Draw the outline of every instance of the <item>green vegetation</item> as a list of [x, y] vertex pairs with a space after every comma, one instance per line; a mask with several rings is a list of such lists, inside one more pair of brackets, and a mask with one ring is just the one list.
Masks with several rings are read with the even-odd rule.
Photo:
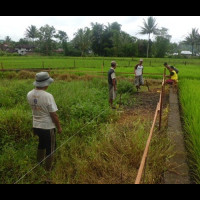
[[[65, 81], [58, 79], [48, 88], [48, 92], [53, 94], [59, 109], [58, 114], [60, 118], [63, 129], [63, 133], [57, 136], [57, 150], [55, 154], [57, 162], [50, 176], [53, 183], [133, 183], [137, 172], [139, 163], [146, 143], [151, 124], [151, 119], [142, 124], [140, 117], [122, 125], [115, 123], [120, 116], [120, 113], [110, 109], [108, 105], [108, 92], [107, 79], [97, 78], [93, 77], [89, 80], [84, 76], [74, 76], [74, 79], [69, 79]], [[22, 183], [31, 184], [44, 183], [48, 176], [49, 176], [42, 166], [37, 166], [36, 159], [37, 137], [33, 136], [32, 131], [32, 119], [31, 110], [27, 102], [26, 97], [27, 93], [33, 88], [33, 77], [26, 80], [19, 80], [15, 76], [15, 79], [2, 79], [0, 82], [0, 145], [0, 183]], [[146, 183], [159, 183], [162, 175], [164, 163], [169, 150], [169, 144], [164, 135], [158, 137], [161, 139], [155, 137], [153, 142], [155, 147], [150, 152], [150, 160], [145, 180]], [[134, 96], [135, 88], [132, 83], [128, 80], [119, 80], [118, 84], [119, 92], [121, 98], [116, 100], [115, 104], [120, 104], [121, 111], [124, 106], [129, 106], [134, 103]], [[28, 172], [30, 172], [22, 180], [18, 180]], [[153, 163], [160, 162], [159, 167]], [[81, 81], [80, 77], [84, 78]]]
[[[0, 146], [1, 150], [0, 157], [0, 183], [13, 183], [29, 169], [31, 169], [34, 165], [36, 145], [35, 140], [32, 134], [32, 118], [31, 111], [26, 99], [26, 95], [33, 87], [32, 83], [33, 79], [27, 80], [16, 80], [12, 81], [4, 80], [0, 82], [0, 130]], [[100, 124], [108, 122], [115, 119], [118, 115], [108, 107], [108, 98], [107, 83], [105, 80], [95, 79], [95, 78], [91, 81], [74, 81], [68, 82], [62, 81], [58, 81], [49, 87], [48, 91], [54, 95], [59, 108], [59, 115], [64, 129], [62, 134], [58, 140], [58, 147], [61, 142], [66, 140], [74, 135], [79, 138], [90, 140], [93, 134], [98, 134], [98, 129]], [[122, 104], [126, 104], [126, 99], [122, 98]]]
[[185, 79], [180, 82], [180, 101], [183, 113], [184, 128], [186, 132], [185, 136], [186, 142], [186, 146], [189, 153], [189, 162], [191, 169], [191, 173], [192, 177], [196, 183], [200, 183], [200, 148], [199, 150], [200, 144], [200, 125], [199, 127], [200, 121], [200, 100], [199, 102], [200, 91], [199, 87], [200, 81], [198, 80], [193, 80]]
[[[0, 62], [3, 69], [20, 69], [41, 68], [49, 69], [47, 68], [58, 69], [63, 69], [63, 71], [60, 70], [53, 73], [69, 73], [81, 74], [100, 75], [102, 71], [104, 76], [107, 76], [107, 72], [110, 66], [110, 62], [113, 60], [116, 60], [117, 66], [116, 72], [118, 76], [122, 73], [133, 73], [131, 74], [122, 75], [128, 77], [133, 77], [134, 66], [138, 63], [139, 58], [130, 58], [100, 57], [83, 57], [85, 58], [77, 57], [48, 57], [29, 56], [25, 57], [0, 57]], [[165, 58], [167, 59], [161, 58], [157, 59], [153, 58], [144, 58], [144, 73], [151, 73], [155, 73], [155, 75], [146, 74], [144, 74], [144, 77], [149, 78], [160, 78], [161, 76], [163, 73], [163, 67], [164, 69], [163, 63], [166, 62], [176, 67], [180, 70], [179, 77], [180, 79], [185, 78], [192, 78], [199, 79], [200, 75], [200, 70], [198, 70], [198, 66], [200, 66], [200, 62], [199, 59], [179, 59]], [[8, 73], [0, 71], [0, 77], [12, 77], [12, 74], [7, 75]], [[161, 74], [161, 75], [156, 75], [157, 74]], [[14, 72], [13, 75], [15, 77]]]
[[[124, 106], [129, 106], [134, 105], [134, 98], [133, 75], [123, 74], [119, 72], [133, 73], [133, 68], [138, 62], [139, 58], [91, 57], [78, 58], [72, 57], [0, 57], [0, 61], [4, 69], [22, 68], [55, 68], [49, 73], [57, 81], [49, 87], [48, 91], [53, 94], [58, 105], [59, 109], [58, 113], [64, 128], [64, 133], [58, 136], [58, 142], [57, 146], [64, 144], [62, 148], [56, 154], [57, 163], [54, 170], [51, 175], [52, 181], [56, 183], [131, 183], [135, 180], [131, 180], [135, 175], [138, 168], [138, 163], [141, 158], [151, 122], [147, 122], [137, 127], [129, 124], [121, 126], [114, 123], [119, 116], [119, 113], [109, 109], [108, 104], [107, 77], [107, 70], [109, 69], [111, 60], [116, 60], [118, 64], [116, 72], [119, 79], [117, 104]], [[13, 183], [26, 173], [36, 165], [35, 161], [37, 138], [32, 135], [32, 120], [31, 111], [26, 99], [27, 92], [33, 88], [32, 84], [35, 74], [34, 72], [20, 71], [22, 72], [12, 72], [0, 71], [0, 151], [0, 183]], [[144, 73], [154, 73], [162, 74], [164, 68], [163, 63], [166, 62], [178, 68], [179, 72], [180, 105], [182, 109], [182, 116], [184, 125], [186, 144], [189, 155], [188, 159], [194, 182], [200, 183], [199, 136], [199, 99], [200, 91], [198, 87], [200, 79], [200, 61], [197, 59], [166, 59], [144, 58]], [[163, 168], [164, 158], [169, 150], [169, 144], [163, 136], [159, 141], [156, 136], [152, 142], [152, 148], [149, 154], [153, 163], [147, 166], [148, 170], [146, 177], [145, 182], [150, 183], [158, 183], [159, 179], [158, 175]], [[46, 173], [40, 165], [31, 173], [23, 179], [20, 183], [42, 183], [46, 178]], [[160, 78], [160, 75], [152, 75], [144, 74], [144, 78]], [[159, 173], [155, 174], [156, 168], [155, 163], [158, 163], [158, 158], [160, 164]], [[155, 155], [163, 151], [162, 158], [152, 156]], [[102, 174], [108, 174], [108, 178], [100, 179]], [[130, 163], [128, 157], [133, 159], [135, 163]], [[119, 130], [119, 134], [114, 135], [114, 130]], [[135, 124], [140, 123], [140, 119], [136, 119]], [[120, 170], [123, 175], [119, 179]], [[116, 170], [116, 166], [120, 166], [120, 169]], [[63, 165], [68, 167], [63, 169]], [[103, 74], [96, 72], [105, 72]], [[132, 134], [136, 132], [141, 134]], [[160, 149], [158, 152], [154, 149]]]

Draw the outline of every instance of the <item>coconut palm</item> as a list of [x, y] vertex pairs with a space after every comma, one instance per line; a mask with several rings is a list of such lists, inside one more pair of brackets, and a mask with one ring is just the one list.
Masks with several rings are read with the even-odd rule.
[[141, 27], [141, 31], [138, 33], [143, 35], [148, 34], [148, 38], [147, 53], [147, 57], [148, 59], [149, 49], [150, 39], [150, 35], [151, 33], [156, 35], [158, 34], [158, 30], [156, 26], [157, 26], [156, 21], [156, 19], [151, 16], [149, 17], [148, 18], [146, 22], [143, 18], [144, 22], [143, 23], [144, 27]]
[[198, 29], [194, 28], [192, 28], [192, 32], [187, 36], [183, 42], [183, 43], [188, 44], [192, 46], [192, 54], [193, 56], [194, 49], [194, 45], [197, 45], [199, 38], [199, 36]]
[[36, 27], [37, 26], [32, 25], [26, 29], [25, 35], [27, 38], [31, 38], [33, 41], [34, 44], [35, 42], [35, 40], [38, 36], [38, 31]]

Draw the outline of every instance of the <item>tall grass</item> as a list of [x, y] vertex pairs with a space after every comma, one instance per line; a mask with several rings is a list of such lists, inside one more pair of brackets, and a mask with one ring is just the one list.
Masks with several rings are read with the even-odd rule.
[[[57, 136], [57, 147], [63, 146], [57, 150], [55, 154], [56, 162], [54, 169], [51, 174], [52, 183], [133, 183], [137, 172], [141, 157], [151, 124], [151, 122], [141, 123], [139, 118], [127, 121], [131, 124], [117, 124], [117, 119], [121, 114], [109, 108], [108, 99], [108, 89], [107, 80], [96, 78], [90, 80], [65, 81], [57, 80], [46, 90], [53, 95], [58, 106], [58, 113], [63, 129], [63, 133]], [[0, 179], [0, 183], [14, 183], [30, 170], [36, 166], [36, 159], [37, 139], [32, 133], [32, 117], [31, 110], [27, 102], [26, 97], [27, 93], [33, 89], [33, 79], [23, 80], [5, 80], [0, 81]], [[161, 175], [163, 171], [164, 161], [168, 154], [169, 144], [164, 136], [158, 140], [155, 136], [154, 145], [150, 154], [152, 156], [145, 182], [150, 183], [159, 183]], [[134, 102], [133, 96], [135, 89], [133, 83], [124, 81], [118, 81], [119, 91], [122, 95], [121, 101], [121, 105], [127, 105]], [[49, 175], [47, 174], [42, 166], [37, 166], [34, 170], [27, 174], [19, 183], [43, 183]], [[156, 162], [160, 163], [159, 167], [154, 165]], [[160, 153], [155, 154], [155, 150]]]
[[[151, 124], [148, 120], [144, 123], [141, 123], [141, 118], [133, 116], [131, 120], [119, 125], [115, 119], [112, 124], [103, 124], [96, 134], [93, 134], [91, 138], [83, 140], [75, 138], [69, 141], [59, 153], [56, 165], [55, 170], [51, 175], [52, 183], [80, 184], [133, 184], [135, 180], [148, 135]], [[146, 174], [144, 183], [150, 184], [161, 183], [162, 179], [163, 171], [167, 168], [165, 164], [165, 160], [171, 152], [171, 148], [169, 143], [164, 134], [156, 134], [152, 140], [153, 146], [150, 150], [149, 155], [149, 162], [147, 162]]]
[[[16, 180], [32, 167], [34, 166], [37, 146], [35, 138], [32, 133], [32, 114], [26, 98], [27, 93], [34, 88], [33, 83], [34, 79], [22, 80], [5, 80], [0, 81], [0, 160], [0, 183], [12, 183], [14, 179]], [[59, 109], [58, 113], [63, 129], [63, 134], [58, 136], [58, 146], [64, 141], [76, 134], [77, 145], [79, 140], [85, 139], [89, 140], [92, 136], [98, 132], [99, 127], [102, 123], [106, 123], [118, 117], [117, 113], [109, 108], [108, 99], [108, 89], [107, 80], [98, 79], [94, 78], [93, 80], [78, 80], [69, 82], [56, 80], [52, 85], [50, 85], [47, 91], [51, 93], [54, 97]], [[33, 175], [26, 180], [28, 184], [35, 180]], [[127, 100], [122, 98], [122, 104]], [[12, 166], [12, 173], [10, 170], [10, 166]]]

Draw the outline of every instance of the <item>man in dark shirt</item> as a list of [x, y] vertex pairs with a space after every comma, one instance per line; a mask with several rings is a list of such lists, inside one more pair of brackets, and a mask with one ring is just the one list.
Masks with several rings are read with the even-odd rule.
[[111, 62], [111, 67], [109, 71], [108, 72], [108, 79], [109, 95], [109, 103], [112, 109], [115, 109], [115, 107], [113, 107], [113, 100], [116, 98], [117, 84], [116, 78], [115, 71], [117, 65], [118, 64], [114, 61]]

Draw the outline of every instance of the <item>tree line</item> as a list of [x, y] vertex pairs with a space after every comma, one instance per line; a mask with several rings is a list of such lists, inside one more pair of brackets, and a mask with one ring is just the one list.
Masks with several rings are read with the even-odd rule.
[[[40, 53], [44, 55], [53, 55], [58, 48], [63, 56], [86, 56], [131, 57], [156, 57], [160, 58], [173, 53], [180, 51], [180, 46], [182, 45], [191, 46], [193, 52], [198, 50], [200, 38], [198, 31], [198, 29], [192, 29], [192, 33], [188, 36], [185, 39], [181, 44], [173, 43], [170, 42], [172, 36], [168, 34], [168, 29], [164, 27], [157, 29], [156, 19], [150, 15], [146, 21], [144, 20], [141, 28], [138, 33], [141, 34], [148, 34], [148, 40], [140, 39], [125, 32], [120, 29], [122, 25], [117, 22], [109, 23], [106, 25], [98, 23], [91, 23], [91, 28], [86, 27], [78, 29], [74, 34], [73, 38], [70, 42], [66, 32], [61, 30], [56, 30], [54, 27], [47, 24], [39, 28], [34, 25], [27, 27], [25, 33], [25, 37], [20, 39], [18, 42], [13, 42], [9, 36], [6, 37], [4, 42], [14, 47], [22, 45], [28, 45], [34, 48], [34, 52]], [[154, 40], [151, 39], [151, 34], [155, 36]]]

